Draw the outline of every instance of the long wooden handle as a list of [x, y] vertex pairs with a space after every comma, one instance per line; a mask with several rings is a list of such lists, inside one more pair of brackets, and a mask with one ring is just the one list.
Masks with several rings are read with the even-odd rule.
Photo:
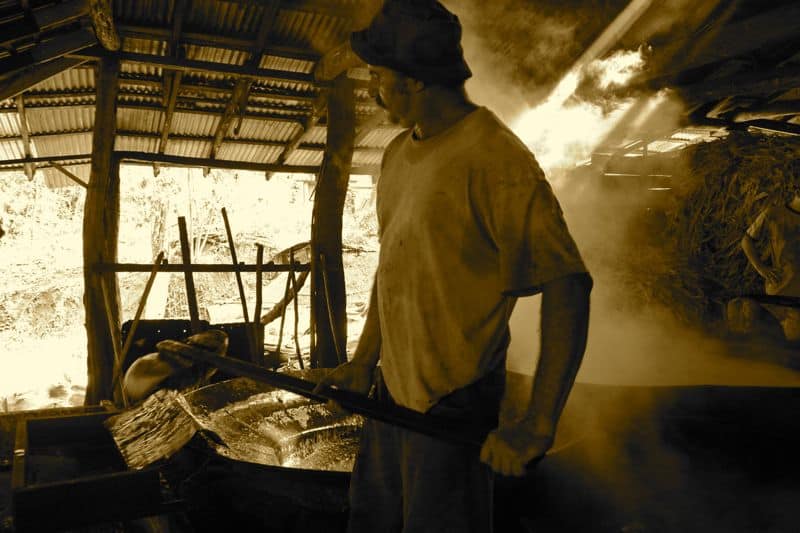
[[172, 340], [163, 340], [156, 345], [160, 349], [179, 351], [183, 355], [214, 366], [227, 373], [248, 378], [322, 402], [332, 400], [351, 412], [457, 444], [481, 447], [490, 428], [476, 428], [463, 425], [449, 419], [421, 413], [400, 406], [381, 403], [372, 400], [361, 394], [341, 389], [322, 387], [318, 390], [316, 383], [286, 374], [271, 371], [261, 367], [228, 357], [222, 357], [210, 352]]

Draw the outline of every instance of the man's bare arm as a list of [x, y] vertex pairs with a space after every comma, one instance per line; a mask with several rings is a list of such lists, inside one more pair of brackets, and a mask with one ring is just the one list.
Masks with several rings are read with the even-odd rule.
[[527, 464], [543, 456], [553, 444], [556, 427], [584, 354], [588, 332], [589, 298], [592, 282], [588, 274], [574, 274], [547, 283], [543, 288], [541, 329], [542, 333], [540, 356], [535, 375], [531, 399], [526, 415], [520, 421], [508, 421], [489, 434], [481, 450], [481, 459], [497, 472], [506, 475], [523, 475]]
[[592, 285], [591, 278], [585, 274], [576, 274], [555, 280], [544, 286], [542, 294], [541, 329], [541, 352], [535, 375], [531, 399], [524, 422], [529, 425], [537, 435], [554, 436], [557, 423], [584, 355], [588, 332], [589, 306], [589, 296]]

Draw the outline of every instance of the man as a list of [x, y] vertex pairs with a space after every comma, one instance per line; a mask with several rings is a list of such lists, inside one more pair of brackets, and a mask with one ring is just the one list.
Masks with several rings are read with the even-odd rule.
[[[367, 29], [351, 35], [352, 50], [371, 66], [372, 94], [393, 121], [407, 128], [386, 150], [377, 191], [377, 208], [380, 231], [380, 256], [366, 323], [352, 360], [334, 369], [321, 383], [365, 393], [374, 385], [376, 399], [485, 428], [488, 435], [481, 450], [461, 446], [367, 419], [351, 481], [350, 532], [483, 532], [492, 530], [492, 471], [508, 475], [524, 475], [526, 465], [542, 457], [553, 443], [556, 425], [585, 350], [591, 280], [563, 220], [560, 208], [533, 155], [491, 112], [470, 102], [463, 85], [471, 75], [460, 46], [461, 28], [458, 19], [438, 2], [408, 2], [388, 0]], [[529, 409], [524, 419], [498, 427], [498, 414], [505, 376], [505, 355], [510, 338], [507, 324], [517, 296], [542, 293], [541, 353]]]
[[[800, 298], [800, 192], [791, 186], [783, 196], [782, 201], [763, 209], [745, 233], [740, 244], [750, 264], [765, 281], [765, 293], [771, 295]], [[786, 339], [791, 342], [800, 342], [800, 308], [769, 304], [760, 304], [750, 298], [738, 298], [729, 302], [727, 311], [730, 329], [737, 333], [747, 333], [755, 329], [759, 314], [762, 307], [777, 319], [780, 324]], [[755, 244], [766, 231], [769, 244], [769, 262], [763, 262]]]

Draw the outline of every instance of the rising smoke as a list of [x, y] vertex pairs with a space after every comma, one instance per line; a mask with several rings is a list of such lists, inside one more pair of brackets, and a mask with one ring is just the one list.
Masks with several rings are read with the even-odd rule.
[[[728, 356], [725, 345], [677, 321], [670, 311], [654, 303], [643, 308], [633, 293], [636, 289], [620, 274], [630, 256], [631, 243], [642, 236], [632, 224], [654, 198], [654, 193], [633, 183], [613, 193], [597, 187], [603, 172], [575, 171], [575, 165], [600, 144], [618, 145], [641, 138], [655, 139], [671, 133], [684, 123], [685, 108], [669, 93], [649, 94], [628, 83], [632, 76], [616, 81], [606, 79], [609, 64], [618, 59], [637, 59], [629, 63], [629, 75], [649, 68], [651, 46], [667, 50], [671, 33], [686, 37], [716, 8], [716, 0], [694, 3], [695, 8], [687, 15], [688, 0], [672, 0], [654, 3], [609, 52], [582, 69], [574, 89], [551, 114], [531, 113], [547, 101], [574, 63], [629, 3], [622, 1], [592, 2], [443, 0], [460, 18], [464, 27], [463, 46], [475, 76], [466, 86], [473, 100], [493, 110], [527, 141], [555, 186], [572, 232], [596, 281], [588, 350], [579, 380], [600, 383], [667, 385], [708, 383], [749, 384], [796, 384], [800, 381], [795, 374], [775, 367]], [[512, 321], [511, 369], [530, 373], [534, 367], [529, 354], [535, 353], [538, 342], [538, 300], [521, 300]], [[527, 113], [532, 117], [527, 127], [540, 134], [532, 140], [520, 131]], [[560, 151], [549, 153], [553, 141], [560, 145]]]

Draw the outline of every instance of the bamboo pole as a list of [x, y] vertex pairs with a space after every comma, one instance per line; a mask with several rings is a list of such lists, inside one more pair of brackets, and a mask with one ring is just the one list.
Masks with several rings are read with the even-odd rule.
[[[113, 304], [111, 300], [110, 291], [107, 286], [106, 279], [101, 277], [100, 284], [108, 326], [110, 331], [118, 327], [113, 310]], [[129, 402], [123, 382], [120, 380], [114, 380], [112, 376], [112, 391], [115, 386], [119, 385], [120, 397], [125, 408], [129, 407]], [[115, 368], [121, 368], [122, 364], [120, 347], [112, 335], [112, 347], [115, 363]]]
[[263, 256], [264, 248], [262, 244], [257, 244], [256, 271], [256, 298], [254, 319], [251, 325], [251, 329], [254, 340], [255, 349], [252, 355], [252, 360], [260, 362], [261, 356], [263, 349], [263, 339], [261, 333], [263, 327], [259, 318], [261, 314], [262, 302], [262, 276]]
[[[258, 352], [257, 343], [257, 335], [253, 325], [250, 324], [249, 315], [241, 273], [238, 269], [235, 274], [243, 315], [243, 320], [248, 341], [249, 349], [249, 356], [252, 361], [256, 360]], [[224, 223], [232, 261], [233, 266], [238, 266], [238, 260], [230, 223], [225, 206], [221, 210]], [[258, 321], [259, 317], [255, 316], [254, 322]]]
[[125, 392], [124, 385], [122, 378], [123, 368], [129, 351], [134, 340], [137, 329], [154, 281], [165, 255], [162, 250], [158, 255], [154, 263], [141, 297], [127, 336], [117, 361], [114, 372], [113, 381], [113, 386], [120, 382], [123, 393]]
[[[185, 279], [187, 295], [187, 300], [190, 317], [191, 327], [192, 334], [200, 332], [200, 323], [196, 292], [192, 272], [189, 270], [185, 270]], [[182, 260], [183, 264], [187, 266], [191, 264], [191, 255], [185, 217], [179, 217], [178, 221], [180, 237]]]
[[[294, 295], [294, 335], [296, 352], [299, 368], [304, 370], [304, 364], [302, 358], [302, 353], [299, 342], [299, 302], [299, 288], [293, 270], [290, 270], [288, 274], [291, 280], [292, 292]], [[290, 263], [294, 266], [294, 250], [290, 250]]]

